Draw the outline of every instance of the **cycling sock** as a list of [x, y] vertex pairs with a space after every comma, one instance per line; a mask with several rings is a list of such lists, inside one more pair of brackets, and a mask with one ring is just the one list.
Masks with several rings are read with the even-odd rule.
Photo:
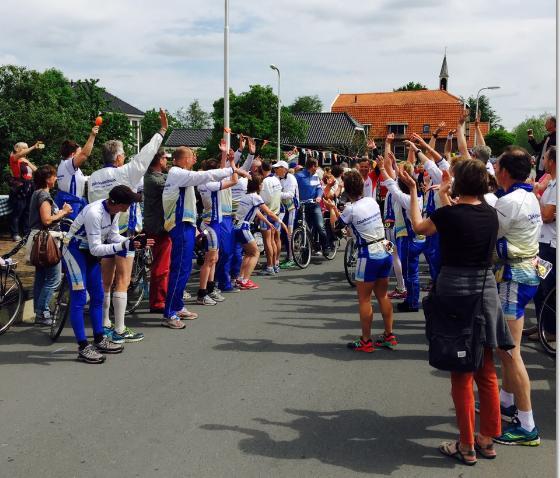
[[397, 282], [397, 288], [402, 291], [406, 290], [402, 269], [402, 265], [396, 249], [395, 247], [392, 254], [393, 256], [393, 266]]
[[127, 292], [114, 292], [112, 297], [113, 303], [114, 312], [115, 320], [115, 331], [119, 334], [124, 332], [125, 328], [125, 314], [127, 302]]
[[208, 281], [207, 284], [207, 290], [208, 294], [210, 294], [214, 291], [215, 287], [215, 281]]
[[523, 428], [528, 431], [532, 431], [535, 427], [535, 422], [534, 422], [532, 410], [528, 411], [522, 411], [518, 410], [517, 415], [522, 428]]
[[198, 298], [200, 299], [204, 298], [207, 294], [207, 289], [199, 289], [197, 295]]
[[104, 292], [103, 303], [103, 326], [109, 328], [110, 328], [111, 324], [110, 319], [110, 313], [109, 315], [110, 310], [111, 296], [110, 292]]
[[507, 392], [502, 389], [500, 391], [500, 402], [503, 407], [507, 408], [513, 405], [514, 405], [514, 394], [512, 393]]
[[88, 344], [88, 341], [86, 340], [82, 341], [80, 341], [78, 342], [79, 348], [79, 350], [83, 350]]

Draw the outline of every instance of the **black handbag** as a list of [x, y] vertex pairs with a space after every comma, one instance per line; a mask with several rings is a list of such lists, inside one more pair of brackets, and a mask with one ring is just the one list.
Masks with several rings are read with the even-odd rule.
[[422, 302], [426, 323], [426, 335], [429, 345], [429, 362], [431, 366], [439, 370], [460, 372], [473, 372], [479, 369], [482, 365], [486, 337], [485, 328], [486, 322], [483, 309], [484, 292], [488, 270], [486, 267], [481, 293], [452, 296], [441, 296], [437, 294], [435, 284], [428, 296], [424, 298]]

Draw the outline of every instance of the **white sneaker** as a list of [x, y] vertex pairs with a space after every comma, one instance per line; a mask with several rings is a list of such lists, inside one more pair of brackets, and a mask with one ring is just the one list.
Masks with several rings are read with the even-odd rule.
[[225, 297], [224, 297], [221, 295], [221, 291], [218, 289], [216, 289], [211, 293], [207, 295], [216, 302], [221, 302], [225, 301]]
[[187, 291], [185, 290], [183, 295], [183, 299], [184, 301], [188, 301], [188, 300], [192, 299], [192, 295]]
[[208, 295], [205, 295], [205, 296], [201, 298], [197, 298], [197, 299], [196, 303], [200, 305], [210, 306], [214, 306], [218, 303]]

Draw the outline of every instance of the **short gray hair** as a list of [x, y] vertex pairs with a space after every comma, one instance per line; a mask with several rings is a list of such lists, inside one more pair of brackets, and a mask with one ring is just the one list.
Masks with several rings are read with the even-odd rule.
[[28, 149], [28, 144], [24, 142], [19, 142], [15, 144], [13, 148], [13, 151], [17, 153], [23, 149]]
[[491, 148], [485, 145], [477, 145], [472, 148], [472, 155], [485, 164], [487, 163], [492, 153]]
[[124, 147], [122, 141], [118, 140], [111, 140], [106, 142], [103, 146], [102, 151], [102, 155], [103, 161], [105, 165], [110, 165], [114, 164], [116, 160], [118, 155], [124, 155]]

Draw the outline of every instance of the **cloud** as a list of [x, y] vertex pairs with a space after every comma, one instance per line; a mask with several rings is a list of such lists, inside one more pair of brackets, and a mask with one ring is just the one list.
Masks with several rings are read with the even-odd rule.
[[[276, 63], [282, 71], [282, 101], [288, 105], [297, 96], [318, 94], [327, 109], [338, 92], [388, 91], [410, 81], [418, 81], [436, 89], [443, 52], [447, 46], [451, 93], [464, 97], [476, 94], [478, 89], [491, 83], [503, 88], [489, 97], [506, 126], [511, 127], [543, 105], [550, 111], [555, 106], [555, 6], [550, 0], [523, 2], [475, 0], [376, 0], [372, 1], [304, 0], [245, 0], [230, 3], [230, 82], [235, 91], [245, 91], [250, 84], [269, 84], [276, 88], [276, 76], [267, 66]], [[97, 77], [110, 92], [143, 109], [164, 105], [172, 111], [197, 98], [206, 109], [223, 94], [223, 2], [202, 2], [195, 0], [167, 0], [164, 5], [148, 0], [72, 0], [3, 0], [0, 4], [0, 17], [8, 19], [25, 7], [25, 29], [16, 21], [4, 21], [0, 63], [15, 63], [37, 69], [59, 67], [70, 79]]]

